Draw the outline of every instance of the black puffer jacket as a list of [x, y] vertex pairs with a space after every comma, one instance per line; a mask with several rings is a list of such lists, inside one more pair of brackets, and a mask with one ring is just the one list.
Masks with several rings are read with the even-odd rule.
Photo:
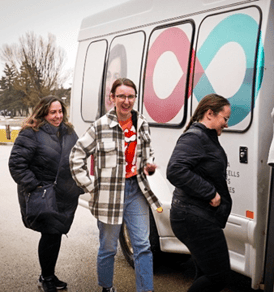
[[[202, 123], [194, 123], [189, 130], [180, 136], [170, 159], [167, 170], [167, 179], [176, 187], [173, 196], [173, 200], [176, 199], [185, 204], [196, 214], [210, 221], [219, 225], [224, 228], [231, 210], [232, 202], [227, 186], [226, 179], [227, 158], [225, 153], [219, 142], [216, 130], [206, 128]], [[221, 197], [221, 204], [217, 207], [212, 207], [209, 203], [215, 196], [217, 191]]]
[[[57, 182], [56, 198], [59, 211], [65, 219], [62, 223], [62, 232], [58, 230], [60, 222], [56, 222], [54, 229], [51, 227], [45, 232], [50, 233], [68, 233], [73, 220], [75, 211], [77, 207], [79, 195], [84, 192], [77, 186], [71, 176], [69, 164], [69, 155], [71, 150], [78, 138], [76, 134], [72, 129], [70, 134], [67, 127], [63, 122], [58, 128], [48, 123], [40, 127], [39, 131], [35, 131], [30, 128], [21, 131], [15, 141], [9, 160], [9, 167], [11, 175], [18, 185], [18, 190], [19, 200], [23, 222], [27, 226], [25, 221], [26, 211], [25, 200], [23, 194], [24, 191], [29, 192], [33, 191], [38, 186], [54, 182], [58, 169], [60, 160], [60, 169]], [[63, 143], [61, 142], [63, 138]]]

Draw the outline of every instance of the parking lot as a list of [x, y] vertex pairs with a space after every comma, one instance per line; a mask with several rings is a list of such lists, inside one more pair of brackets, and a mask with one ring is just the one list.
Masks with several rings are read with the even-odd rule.
[[[24, 227], [21, 221], [19, 205], [17, 199], [16, 186], [9, 174], [8, 167], [8, 159], [12, 145], [0, 145], [0, 167], [1, 171], [0, 180], [1, 185], [0, 208], [0, 256], [1, 260], [0, 271], [0, 291], [39, 291], [36, 285], [40, 272], [37, 254], [37, 250], [40, 234]], [[101, 291], [97, 285], [96, 266], [96, 260], [98, 245], [98, 233], [96, 221], [88, 209], [79, 206], [76, 212], [75, 219], [71, 229], [67, 237], [63, 236], [61, 249], [56, 269], [56, 275], [61, 279], [68, 282], [68, 291], [76, 292], [77, 291]], [[160, 268], [155, 276], [155, 283], [156, 291], [186, 291], [186, 287], [190, 285], [192, 275], [188, 273], [186, 277], [182, 276], [181, 272], [171, 272], [173, 268], [169, 267], [162, 270]], [[119, 292], [131, 292], [135, 291], [135, 283], [134, 270], [128, 265], [119, 247], [116, 259], [116, 265], [114, 281]]]
[[[36, 284], [40, 273], [37, 251], [40, 234], [24, 227], [20, 217], [20, 211], [17, 199], [16, 185], [10, 176], [8, 169], [8, 158], [12, 147], [12, 143], [7, 143], [0, 146], [0, 182], [1, 186], [0, 205], [0, 256], [1, 260], [0, 271], [0, 292], [11, 291], [39, 291]], [[96, 260], [98, 245], [98, 233], [96, 221], [87, 208], [79, 206], [76, 212], [75, 219], [70, 231], [67, 236], [63, 236], [62, 245], [56, 269], [56, 275], [61, 279], [68, 282], [68, 287], [67, 291], [76, 292], [98, 292], [102, 290], [97, 286], [96, 264]], [[184, 263], [177, 262], [178, 255], [163, 254], [161, 263], [160, 261], [155, 270], [154, 279], [155, 292], [163, 292], [176, 291], [185, 292], [192, 283], [194, 275], [194, 269], [191, 260]], [[114, 283], [119, 292], [135, 292], [135, 280], [134, 271], [127, 263], [119, 246], [116, 257]], [[236, 273], [233, 273], [228, 287], [223, 290], [223, 292], [248, 292], [255, 291], [250, 288], [250, 279]]]

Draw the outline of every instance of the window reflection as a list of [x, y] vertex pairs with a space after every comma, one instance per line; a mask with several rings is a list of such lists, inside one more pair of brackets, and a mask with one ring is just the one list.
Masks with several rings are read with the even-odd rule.
[[127, 77], [127, 58], [126, 51], [124, 45], [120, 44], [117, 44], [112, 48], [110, 53], [109, 58], [106, 76], [106, 82], [105, 91], [104, 102], [104, 106], [102, 114], [104, 114], [113, 107], [113, 103], [110, 99], [110, 91], [113, 83], [117, 78], [124, 77], [122, 78]]

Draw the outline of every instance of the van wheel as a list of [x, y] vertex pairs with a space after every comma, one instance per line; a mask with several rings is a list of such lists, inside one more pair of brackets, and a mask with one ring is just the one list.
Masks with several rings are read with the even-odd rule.
[[[133, 250], [130, 239], [126, 224], [124, 223], [123, 223], [119, 237], [120, 245], [125, 258], [131, 267], [134, 268]], [[161, 255], [160, 247], [158, 231], [157, 230], [155, 221], [151, 211], [150, 209], [150, 235], [149, 237], [151, 246], [151, 250], [153, 254], [153, 259], [154, 265], [158, 260], [160, 253]]]

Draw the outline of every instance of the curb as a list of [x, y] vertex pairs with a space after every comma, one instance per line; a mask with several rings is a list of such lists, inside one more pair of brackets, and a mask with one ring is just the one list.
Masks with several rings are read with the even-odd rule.
[[0, 146], [3, 145], [13, 145], [15, 143], [13, 142], [0, 142]]

